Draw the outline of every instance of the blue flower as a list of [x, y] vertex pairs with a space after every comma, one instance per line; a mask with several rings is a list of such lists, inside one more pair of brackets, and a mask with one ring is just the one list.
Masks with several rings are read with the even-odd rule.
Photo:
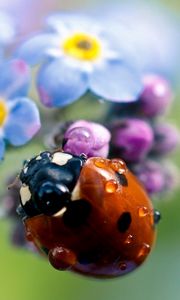
[[47, 32], [36, 35], [25, 42], [17, 51], [16, 56], [23, 59], [32, 65], [42, 62], [37, 80], [37, 85], [41, 100], [43, 104], [49, 107], [59, 107], [67, 105], [71, 103], [83, 95], [88, 89], [98, 96], [116, 102], [129, 102], [137, 100], [142, 88], [141, 75], [132, 58], [127, 55], [125, 45], [126, 39], [120, 41], [123, 47], [119, 46], [119, 42], [111, 35], [92, 19], [87, 18], [85, 15], [65, 14], [56, 14], [47, 19], [48, 28]]
[[11, 60], [0, 65], [1, 74], [0, 79], [0, 159], [2, 159], [4, 155], [6, 141], [14, 146], [18, 146], [22, 145], [26, 143], [36, 134], [40, 127], [40, 122], [39, 113], [37, 108], [35, 104], [31, 100], [26, 97], [29, 85], [30, 74], [28, 66], [21, 60]]

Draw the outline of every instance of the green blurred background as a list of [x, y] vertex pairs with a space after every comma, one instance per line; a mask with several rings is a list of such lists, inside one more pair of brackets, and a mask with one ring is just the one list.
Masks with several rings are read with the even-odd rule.
[[[0, 223], [0, 294], [0, 300], [41, 300], [39, 299], [47, 300], [51, 299], [56, 300], [89, 300], [94, 299], [111, 300], [137, 300], [171, 300], [180, 300], [180, 195], [180, 190], [177, 190], [164, 199], [160, 199], [155, 202], [155, 206], [161, 211], [163, 218], [158, 227], [158, 237], [156, 246], [148, 261], [138, 270], [133, 273], [122, 278], [104, 281], [94, 280], [85, 278], [66, 272], [59, 272], [52, 269], [46, 261], [26, 251], [20, 250], [12, 247], [9, 242], [9, 234], [11, 225], [3, 219]], [[43, 147], [38, 140], [32, 142], [25, 147], [15, 150], [10, 149], [7, 154], [5, 162], [0, 166], [0, 176], [1, 180], [0, 195], [2, 196], [5, 189], [4, 182], [7, 175], [12, 173], [14, 169], [20, 169], [23, 159], [28, 158], [40, 151]], [[68, 0], [59, 4], [58, 1], [46, 2], [50, 9], [54, 9], [59, 6], [65, 8], [84, 7], [88, 1], [82, 1]], [[171, 121], [179, 126], [178, 122], [180, 109], [180, 102], [177, 94], [173, 108], [168, 116]], [[162, 3], [171, 9], [180, 12], [180, 2], [175, 0], [170, 2], [163, 0]], [[178, 150], [172, 157], [172, 158], [180, 168], [180, 161]], [[45, 14], [47, 7], [44, 7], [45, 2], [39, 0], [43, 9], [39, 9], [39, 15]], [[73, 114], [74, 109], [79, 110], [81, 103], [71, 107], [71, 114]], [[83, 117], [83, 109], [86, 110], [86, 104], [82, 110], [82, 114], [79, 112], [79, 117]], [[98, 1], [104, 4], [105, 0]], [[96, 107], [101, 109], [101, 106]]]

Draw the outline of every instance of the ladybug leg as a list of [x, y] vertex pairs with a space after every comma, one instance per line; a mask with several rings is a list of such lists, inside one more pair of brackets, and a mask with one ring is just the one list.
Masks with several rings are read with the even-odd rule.
[[77, 258], [74, 252], [73, 251], [62, 246], [58, 246], [50, 250], [48, 255], [49, 257], [49, 261], [54, 268], [61, 271], [70, 269], [76, 264], [77, 260]]

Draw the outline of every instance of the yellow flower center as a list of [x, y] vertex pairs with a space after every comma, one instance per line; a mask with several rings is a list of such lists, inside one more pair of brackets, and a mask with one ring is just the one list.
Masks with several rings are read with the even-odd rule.
[[97, 39], [96, 38], [83, 33], [77, 33], [72, 36], [66, 39], [64, 43], [63, 44], [63, 48], [65, 53], [77, 59], [82, 60], [91, 61], [95, 60], [100, 56], [101, 52], [101, 45]]
[[0, 99], [0, 127], [3, 126], [4, 123], [7, 117], [8, 111], [7, 107], [5, 103], [5, 101]]

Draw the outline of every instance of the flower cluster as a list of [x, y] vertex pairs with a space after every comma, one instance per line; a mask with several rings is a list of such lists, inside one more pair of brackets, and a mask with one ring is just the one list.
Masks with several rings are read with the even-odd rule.
[[177, 174], [176, 172], [172, 172], [170, 167], [166, 164], [164, 160], [168, 154], [174, 150], [180, 141], [180, 136], [176, 127], [162, 120], [162, 118], [172, 102], [172, 92], [169, 83], [163, 78], [153, 74], [144, 76], [144, 89], [138, 101], [134, 104], [120, 106], [113, 110], [115, 120], [111, 124], [112, 139], [111, 144], [111, 155], [114, 156], [114, 155], [122, 157], [129, 165], [130, 169], [136, 174], [150, 195], [166, 191], [171, 189], [175, 183]]

